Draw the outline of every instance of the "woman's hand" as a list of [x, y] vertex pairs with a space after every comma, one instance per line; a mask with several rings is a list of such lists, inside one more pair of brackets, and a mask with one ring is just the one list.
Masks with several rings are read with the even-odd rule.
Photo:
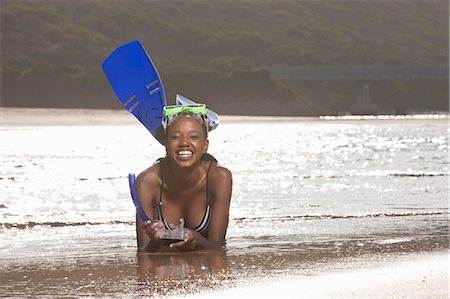
[[172, 243], [168, 246], [171, 248], [177, 249], [185, 251], [189, 251], [193, 250], [197, 248], [198, 240], [198, 238], [202, 236], [197, 232], [189, 228], [184, 228], [185, 232], [185, 237], [183, 241]]
[[149, 220], [144, 222], [142, 227], [147, 235], [151, 238], [149, 239], [156, 239], [160, 240], [160, 238], [155, 236], [158, 230], [164, 228], [164, 225], [162, 221], [158, 220]]

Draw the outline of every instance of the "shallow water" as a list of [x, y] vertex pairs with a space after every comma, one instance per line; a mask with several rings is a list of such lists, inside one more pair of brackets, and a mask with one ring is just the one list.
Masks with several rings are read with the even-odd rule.
[[232, 171], [234, 183], [226, 250], [218, 253], [136, 254], [134, 227], [135, 212], [128, 190], [127, 173], [140, 172], [164, 154], [164, 150], [141, 126], [121, 125], [6, 127], [0, 128], [1, 149], [0, 186], [0, 293], [7, 295], [147, 295], [158, 296], [196, 292], [200, 289], [225, 288], [285, 275], [307, 275], [332, 266], [334, 261], [363, 256], [399, 254], [421, 251], [438, 251], [448, 248], [448, 124], [447, 119], [428, 121], [426, 117], [420, 119], [364, 122], [326, 119], [311, 121], [228, 121], [210, 134], [210, 152]]

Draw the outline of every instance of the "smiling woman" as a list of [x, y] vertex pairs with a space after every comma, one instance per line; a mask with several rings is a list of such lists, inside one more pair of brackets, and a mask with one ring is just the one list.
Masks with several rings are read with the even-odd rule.
[[[164, 111], [163, 126], [165, 130], [165, 138], [166, 156], [144, 171], [137, 177], [136, 184], [137, 192], [143, 208], [147, 215], [153, 215], [153, 221], [143, 222], [138, 216], [136, 221], [137, 241], [140, 250], [187, 250], [219, 248], [225, 244], [225, 237], [227, 229], [232, 185], [232, 179], [230, 171], [226, 168], [218, 165], [217, 160], [207, 153], [209, 144], [208, 132], [215, 127], [209, 124], [206, 106], [201, 104], [187, 106], [179, 105], [165, 107]], [[165, 240], [161, 231], [173, 229], [182, 222], [184, 239], [180, 240]]]

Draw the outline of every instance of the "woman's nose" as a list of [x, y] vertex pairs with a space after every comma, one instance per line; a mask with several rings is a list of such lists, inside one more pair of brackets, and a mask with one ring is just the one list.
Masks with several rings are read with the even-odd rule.
[[188, 138], [186, 137], [181, 137], [180, 142], [181, 145], [187, 145], [188, 143]]

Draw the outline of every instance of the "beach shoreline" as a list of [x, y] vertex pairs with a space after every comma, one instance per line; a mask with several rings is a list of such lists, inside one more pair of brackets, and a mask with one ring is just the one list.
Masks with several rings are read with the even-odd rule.
[[118, 260], [109, 259], [109, 264], [101, 258], [83, 259], [71, 258], [72, 263], [45, 265], [31, 264], [2, 269], [0, 290], [3, 295], [12, 297], [33, 296], [77, 296], [134, 298], [138, 296], [149, 296], [155, 298], [449, 298], [449, 261], [450, 255], [448, 251], [431, 251], [386, 255], [366, 255], [349, 258], [328, 260], [328, 262], [316, 264], [312, 267], [306, 263], [304, 268], [292, 273], [286, 272], [277, 275], [266, 269], [258, 269], [259, 263], [255, 262], [255, 273], [242, 272], [236, 264], [242, 259], [249, 259], [244, 256], [228, 256], [225, 269], [217, 260], [212, 262], [209, 254], [187, 253], [168, 255], [143, 254], [149, 260], [142, 264], [138, 254], [134, 262], [132, 251], [129, 257], [124, 256]]
[[[139, 125], [139, 123], [132, 114], [123, 109], [114, 110], [98, 109], [78, 109], [56, 108], [26, 108], [0, 107], [0, 127], [26, 126], [63, 126], [114, 125]], [[449, 115], [441, 114], [429, 114], [427, 115], [402, 115], [396, 116], [392, 115], [384, 116], [333, 116], [311, 117], [300, 116], [296, 117], [286, 116], [255, 116], [233, 115], [220, 115], [220, 122], [225, 123], [254, 122], [320, 122], [336, 124], [345, 123], [355, 123], [362, 124], [367, 123], [388, 124], [400, 122], [415, 124], [449, 124]]]
[[241, 286], [218, 291], [214, 290], [200, 294], [191, 295], [184, 298], [324, 298], [449, 298], [449, 261], [450, 253], [446, 252], [417, 253], [404, 256], [398, 256], [378, 262], [365, 263], [364, 260], [360, 260], [335, 266], [336, 270], [321, 272], [315, 275], [279, 277], [274, 281], [265, 281], [251, 285]]

